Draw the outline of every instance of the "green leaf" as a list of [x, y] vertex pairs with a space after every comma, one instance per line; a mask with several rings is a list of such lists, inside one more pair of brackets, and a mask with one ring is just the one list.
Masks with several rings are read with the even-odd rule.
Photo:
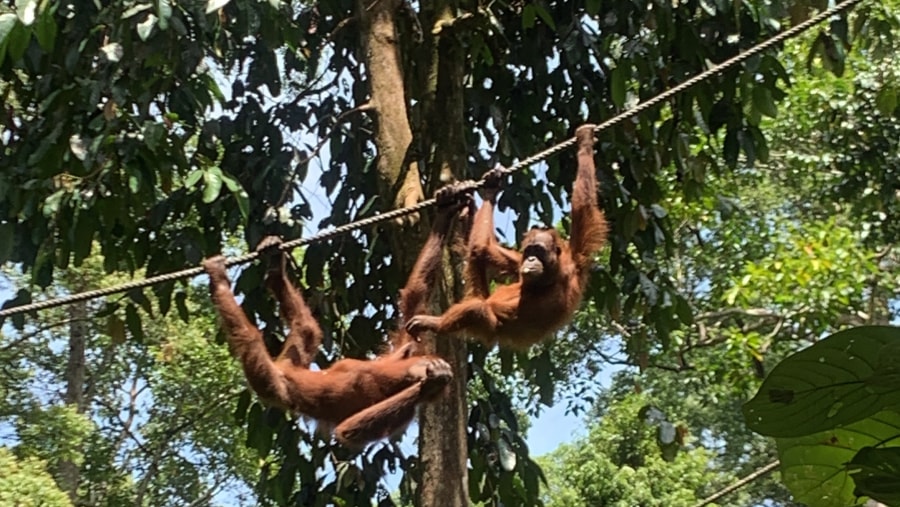
[[250, 410], [248, 417], [248, 423], [247, 446], [257, 450], [260, 457], [266, 457], [271, 449], [273, 432], [272, 427], [266, 422], [266, 414], [262, 406], [258, 403], [254, 403]]
[[774, 118], [777, 116], [777, 108], [771, 92], [768, 88], [763, 85], [758, 85], [753, 87], [752, 96], [753, 106], [762, 114]]
[[125, 324], [119, 317], [114, 314], [109, 316], [107, 320], [106, 333], [111, 338], [113, 343], [120, 344], [125, 343], [125, 332], [126, 334]]
[[820, 31], [810, 47], [806, 61], [807, 72], [811, 71], [813, 63], [817, 55], [822, 55], [824, 57], [827, 36], [824, 31]]
[[144, 340], [144, 336], [141, 319], [136, 307], [132, 304], [128, 304], [126, 308], [126, 324], [130, 334], [135, 341], [142, 344]]
[[57, 33], [57, 26], [53, 16], [52, 9], [45, 8], [39, 17], [35, 27], [34, 33], [41, 48], [48, 52], [52, 51], [55, 44]]
[[241, 190], [240, 183], [234, 178], [229, 175], [222, 172], [220, 168], [216, 168], [221, 176], [223, 182], [227, 189], [232, 192], [236, 192]]
[[148, 121], [143, 125], [142, 134], [147, 145], [151, 150], [155, 151], [164, 146], [164, 141], [167, 136], [167, 132], [166, 128], [162, 123], [155, 121]]
[[214, 77], [209, 74], [205, 74], [207, 75], [202, 76], [202, 81], [207, 87], [209, 91], [218, 101], [223, 102], [225, 101], [225, 95], [221, 90], [218, 83]]
[[534, 4], [529, 3], [524, 6], [522, 13], [522, 25], [523, 29], [530, 29], [534, 27], [536, 20], [537, 13]]
[[128, 174], [128, 185], [129, 189], [132, 194], [137, 194], [140, 190], [141, 179], [140, 174], [136, 169], [131, 168], [127, 170]]
[[200, 169], [196, 169], [189, 173], [184, 182], [184, 186], [189, 189], [194, 187], [204, 175], [204, 171]]
[[900, 406], [900, 390], [896, 389], [884, 367], [885, 362], [898, 361], [896, 349], [884, 347], [893, 341], [900, 340], [900, 328], [885, 326], [864, 326], [839, 332], [785, 359], [776, 366], [760, 388], [756, 396], [744, 405], [743, 410], [746, 422], [752, 430], [764, 435], [779, 437], [796, 437], [832, 429], [864, 419], [888, 407]]
[[675, 311], [680, 321], [685, 325], [691, 325], [694, 321], [693, 311], [690, 304], [687, 299], [680, 295], [676, 295], [674, 300], [675, 302]]
[[44, 200], [42, 207], [42, 213], [44, 216], [49, 218], [54, 216], [58, 212], [63, 199], [67, 192], [65, 189], [59, 189]]
[[245, 389], [240, 393], [234, 415], [236, 424], [243, 425], [247, 418], [247, 413], [250, 406], [252, 395], [250, 389]]
[[623, 65], [618, 65], [612, 70], [610, 78], [611, 84], [611, 97], [615, 106], [620, 109], [624, 107], [626, 96], [626, 71]]
[[552, 371], [554, 366], [548, 351], [544, 350], [540, 356], [532, 359], [532, 363], [534, 367], [534, 379], [538, 389], [540, 402], [549, 407], [553, 405], [555, 392]]
[[534, 6], [534, 9], [537, 14], [542, 20], [546, 24], [554, 31], [556, 31], [556, 27], [555, 23], [550, 14], [544, 7], [538, 4], [530, 4]]
[[178, 314], [180, 319], [184, 322], [189, 322], [190, 318], [190, 314], [188, 310], [186, 302], [187, 296], [185, 292], [181, 291], [176, 293], [174, 297]]
[[96, 224], [96, 217], [85, 210], [80, 210], [76, 217], [71, 239], [75, 265], [80, 266], [85, 259], [90, 255]]
[[886, 441], [891, 448], [900, 445], [895, 437], [900, 433], [900, 414], [886, 411], [838, 429], [816, 433], [796, 438], [781, 438], [777, 439], [783, 481], [798, 502], [819, 507], [844, 507], [857, 504], [853, 481], [850, 474], [861, 468], [849, 465], [858, 451], [868, 446], [883, 446]]
[[247, 416], [247, 421], [248, 425], [247, 430], [247, 438], [246, 443], [247, 447], [256, 448], [255, 441], [259, 433], [257, 429], [258, 426], [265, 426], [263, 419], [263, 407], [258, 403], [253, 403]]
[[885, 345], [879, 350], [877, 361], [873, 375], [866, 380], [867, 386], [871, 389], [881, 389], [889, 391], [895, 391], [900, 390], [900, 343], [891, 342]]
[[138, 288], [130, 290], [127, 294], [129, 298], [134, 302], [138, 304], [149, 316], [153, 317], [153, 311], [152, 304], [149, 299], [143, 291], [143, 290]]
[[595, 16], [599, 14], [602, 4], [602, 0], [587, 0], [585, 3], [585, 9], [588, 15]]
[[497, 442], [499, 458], [502, 469], [507, 472], [511, 472], [515, 469], [517, 461], [517, 455], [506, 440], [505, 436], [501, 435]]
[[821, 54], [824, 67], [838, 77], [841, 77], [844, 73], [846, 61], [846, 55], [843, 44], [839, 44], [833, 36], [827, 36], [824, 40], [823, 49]]
[[21, 23], [16, 23], [13, 27], [7, 39], [7, 48], [8, 54], [13, 61], [17, 61], [22, 58], [27, 48], [31, 38], [31, 30]]
[[167, 30], [169, 24], [169, 20], [172, 15], [172, 9], [171, 5], [170, 0], [157, 0], [158, 23], [160, 30]]
[[738, 135], [738, 129], [733, 129], [729, 128], [725, 136], [723, 149], [723, 153], [727, 166], [733, 169], [737, 166], [738, 157], [740, 149], [740, 145]]
[[121, 19], [127, 19], [140, 13], [153, 8], [152, 4], [137, 4], [123, 11]]
[[223, 181], [221, 170], [215, 167], [203, 172], [204, 184], [205, 182], [202, 200], [207, 204], [212, 203], [220, 194]]
[[249, 217], [249, 197], [248, 193], [241, 189], [233, 193], [238, 205], [240, 213], [246, 221]]
[[876, 97], [876, 106], [881, 114], [885, 116], [891, 116], [896, 108], [898, 102], [897, 89], [886, 83], [879, 91]]
[[0, 248], [0, 265], [4, 264], [11, 259], [14, 243], [14, 233], [15, 229], [12, 222], [0, 222]]
[[850, 473], [856, 486], [854, 494], [858, 496], [867, 496], [879, 502], [889, 505], [900, 505], [900, 447], [885, 448], [865, 447], [856, 454], [850, 464]]
[[4, 13], [0, 15], [0, 48], [6, 42], [17, 22], [17, 16], [12, 13]]

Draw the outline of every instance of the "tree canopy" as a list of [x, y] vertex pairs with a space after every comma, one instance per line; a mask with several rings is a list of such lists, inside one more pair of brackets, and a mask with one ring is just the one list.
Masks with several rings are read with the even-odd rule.
[[[359, 455], [330, 445], [309, 428], [255, 402], [214, 334], [210, 308], [188, 280], [168, 283], [63, 309], [16, 316], [2, 328], [1, 352], [12, 366], [0, 373], [5, 421], [17, 422], [10, 444], [24, 460], [39, 456], [74, 503], [219, 504], [229, 488], [274, 504], [538, 504], [544, 477], [522, 438], [527, 417], [561, 393], [583, 410], [596, 389], [591, 373], [614, 362], [681, 373], [690, 387], [724, 384], [730, 400], [746, 398], [777, 359], [845, 324], [889, 322], [896, 210], [897, 124], [896, 5], [885, 2], [832, 18], [795, 47], [771, 49], [598, 136], [596, 157], [612, 238], [593, 276], [584, 312], [554, 340], [527, 353], [498, 353], [438, 338], [437, 351], [455, 361], [457, 382], [446, 404], [424, 410], [417, 454], [384, 442]], [[12, 305], [195, 266], [208, 254], [245, 251], [268, 233], [294, 238], [419, 201], [447, 181], [477, 177], [496, 163], [510, 164], [570, 136], [576, 126], [627, 110], [829, 6], [819, 1], [564, 2], [376, 1], [263, 2], [229, 1], [70, 3], [23, 0], [0, 5], [0, 261], [9, 275]], [[394, 304], [430, 217], [424, 214], [310, 245], [298, 254], [300, 276], [327, 334], [320, 367], [341, 356], [368, 357], [379, 350], [395, 319]], [[536, 221], [568, 229], [565, 213], [574, 172], [574, 153], [564, 152], [512, 177], [498, 204], [513, 215], [504, 232], [511, 243]], [[278, 316], [261, 285], [261, 269], [249, 265], [235, 280], [246, 311], [273, 332]], [[737, 451], [727, 458], [734, 468], [700, 473], [711, 454], [698, 450], [677, 456], [691, 471], [683, 488], [697, 495], [703, 480], [733, 478], [747, 463]], [[600, 445], [630, 425], [610, 420], [588, 438]], [[443, 304], [459, 293], [458, 273], [447, 272]], [[384, 479], [388, 471], [402, 476], [394, 493]], [[607, 458], [602, 467], [623, 469], [627, 461]], [[638, 406], [626, 396], [613, 415]], [[739, 432], [727, 417], [715, 423]], [[644, 501], [624, 493], [616, 501]]]

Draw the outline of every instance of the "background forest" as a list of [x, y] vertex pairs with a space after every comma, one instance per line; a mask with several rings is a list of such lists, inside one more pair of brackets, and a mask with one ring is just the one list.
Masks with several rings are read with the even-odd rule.
[[[569, 328], [527, 352], [492, 351], [457, 340], [437, 340], [437, 351], [461, 365], [447, 401], [427, 408], [401, 441], [377, 443], [358, 455], [322, 439], [306, 421], [295, 421], [256, 402], [222, 340], [202, 277], [6, 318], [0, 335], [0, 505], [47, 506], [420, 505], [691, 506], [778, 457], [774, 441], [749, 431], [741, 409], [778, 361], [842, 328], [896, 322], [900, 220], [900, 2], [862, 2], [845, 17], [837, 17], [598, 135], [596, 160], [611, 234], [581, 311]], [[603, 121], [830, 7], [826, 1], [535, 1], [399, 0], [74, 2], [9, 0], [0, 4], [0, 294], [5, 307], [91, 290], [197, 265], [206, 255], [246, 253], [266, 233], [295, 238], [422, 200], [448, 180], [476, 178], [496, 163], [510, 164], [571, 136], [578, 124]], [[393, 306], [432, 217], [427, 212], [295, 250], [301, 278], [327, 337], [317, 363], [372, 355], [393, 325]], [[515, 175], [500, 196], [499, 232], [510, 244], [537, 222], [567, 228], [568, 195], [574, 175], [574, 152], [566, 151]], [[717, 506], [797, 506], [777, 471], [718, 501]], [[277, 329], [277, 315], [261, 284], [258, 266], [231, 270], [246, 311], [270, 329]], [[446, 272], [442, 306], [460, 294], [459, 273]], [[560, 442], [564, 444], [540, 457], [528, 450]]]

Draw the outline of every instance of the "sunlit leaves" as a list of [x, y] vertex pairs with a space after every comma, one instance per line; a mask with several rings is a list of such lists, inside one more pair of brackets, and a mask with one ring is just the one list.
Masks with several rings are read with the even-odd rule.
[[65, 492], [60, 489], [53, 477], [47, 470], [46, 462], [33, 457], [18, 458], [8, 447], [0, 448], [0, 466], [5, 472], [0, 477], [0, 502], [11, 505], [40, 505], [46, 507], [71, 507], [72, 504]]
[[230, 0], [207, 0], [206, 12], [207, 14], [211, 13], [223, 7], [228, 4]]
[[876, 106], [881, 114], [887, 116], [892, 115], [898, 104], [898, 89], [893, 85], [886, 82], [876, 96]]
[[35, 20], [37, 17], [38, 0], [16, 0], [16, 11], [23, 25], [30, 26]]
[[697, 486], [720, 480], [719, 474], [710, 466], [711, 454], [699, 447], [683, 449], [669, 461], [663, 458], [658, 442], [658, 425], [648, 425], [642, 417], [636, 417], [648, 403], [646, 396], [632, 394], [620, 398], [615, 405], [609, 407], [602, 418], [590, 422], [587, 434], [539, 459], [549, 478], [544, 499], [549, 507], [573, 505], [646, 505], [654, 503], [669, 505], [691, 505], [697, 502]]
[[138, 35], [142, 41], [147, 41], [150, 37], [154, 28], [156, 27], [158, 19], [156, 15], [151, 13], [146, 16], [145, 20], [139, 23], [136, 28]]
[[219, 195], [223, 182], [223, 175], [220, 168], [214, 167], [209, 170], [204, 172], [203, 175], [204, 185], [202, 197], [203, 202], [207, 204], [212, 203]]
[[730, 306], [766, 307], [780, 310], [801, 307], [812, 316], [821, 317], [805, 321], [810, 326], [827, 326], [850, 308], [860, 304], [858, 299], [870, 277], [877, 272], [877, 265], [860, 242], [859, 233], [829, 220], [823, 223], [807, 222], [801, 230], [789, 225], [774, 232], [766, 238], [767, 254], [747, 264], [733, 275], [731, 287], [724, 293], [723, 302]]
[[0, 13], [0, 49], [5, 49], [5, 45], [9, 37], [11, 32], [17, 21], [17, 15], [10, 13]]

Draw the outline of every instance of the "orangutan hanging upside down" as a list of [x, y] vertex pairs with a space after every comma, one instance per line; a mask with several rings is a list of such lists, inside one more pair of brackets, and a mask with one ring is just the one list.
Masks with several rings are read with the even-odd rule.
[[[407, 332], [403, 322], [394, 340], [395, 350], [372, 360], [342, 359], [322, 371], [309, 370], [322, 340], [322, 332], [300, 293], [286, 277], [284, 255], [271, 247], [281, 242], [276, 236], [262, 240], [257, 250], [274, 251], [265, 280], [279, 302], [281, 316], [290, 329], [279, 355], [273, 358], [268, 354], [261, 331], [251, 323], [236, 301], [227, 276], [224, 257], [218, 256], [205, 260], [203, 266], [209, 275], [211, 295], [233, 354], [240, 360], [251, 388], [267, 403], [293, 413], [310, 416], [329, 429], [333, 428], [338, 441], [350, 447], [360, 447], [370, 442], [401, 432], [413, 418], [417, 404], [433, 400], [443, 393], [452, 376], [450, 365], [437, 356], [415, 355], [417, 344]], [[403, 319], [424, 311], [429, 291], [435, 284], [441, 261], [442, 244], [460, 204], [452, 191], [438, 193], [439, 213], [407, 283], [400, 296], [400, 311]]]
[[[506, 348], [524, 349], [540, 341], [570, 321], [581, 302], [594, 256], [606, 244], [607, 226], [604, 215], [598, 206], [594, 156], [594, 125], [583, 125], [577, 129], [578, 157], [577, 177], [573, 185], [570, 240], [566, 241], [552, 228], [533, 228], [523, 239], [521, 252], [500, 247], [494, 233], [493, 213], [497, 184], [486, 190], [483, 204], [475, 216], [469, 239], [466, 272], [467, 295], [462, 301], [452, 306], [441, 316], [417, 315], [407, 321], [407, 330], [414, 335], [427, 331], [468, 334], [489, 346], [496, 344]], [[518, 273], [518, 282], [498, 286], [491, 294], [488, 274], [489, 267], [503, 273]], [[489, 174], [489, 179], [499, 180], [502, 174]]]

